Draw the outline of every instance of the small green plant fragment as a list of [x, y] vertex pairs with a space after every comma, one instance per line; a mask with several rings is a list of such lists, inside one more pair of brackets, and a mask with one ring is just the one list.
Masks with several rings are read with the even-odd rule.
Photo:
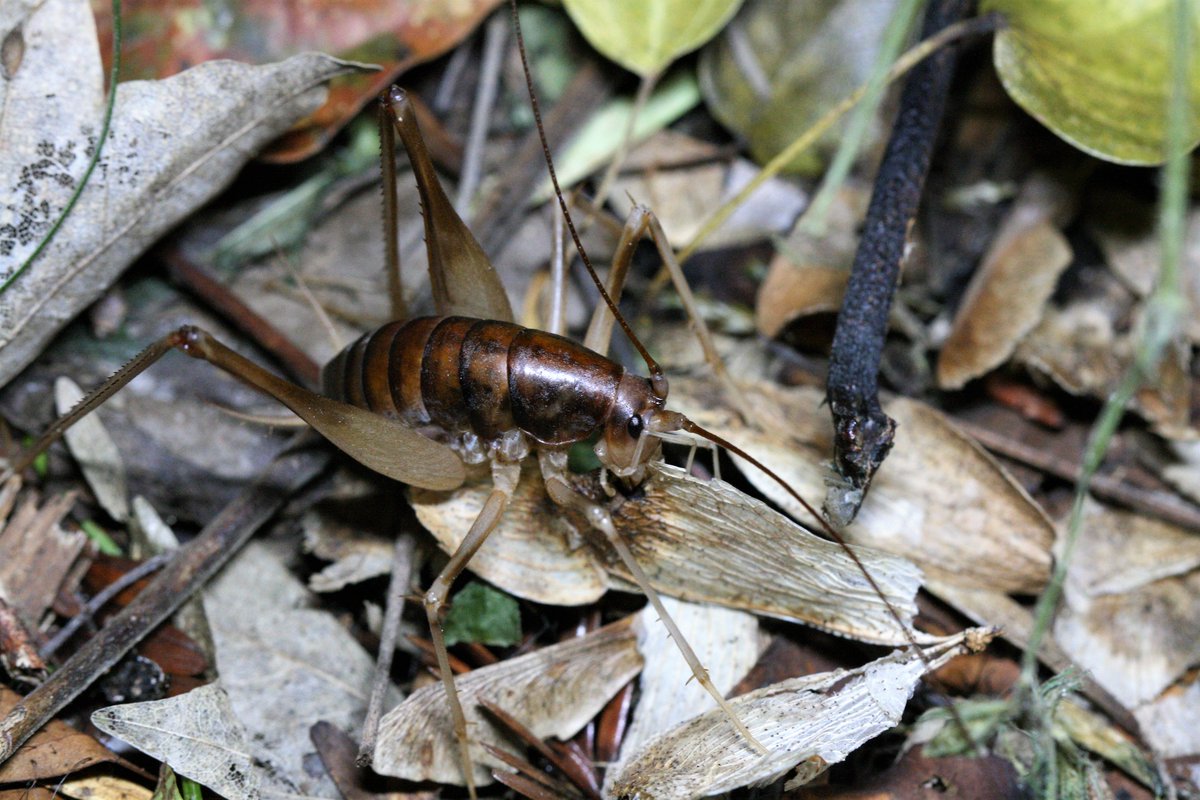
[[84, 520], [80, 526], [82, 531], [95, 545], [101, 554], [109, 556], [121, 556], [123, 551], [106, 531], [98, 524], [92, 520]]
[[444, 626], [445, 641], [448, 646], [464, 642], [470, 642], [496, 646], [512, 646], [521, 640], [521, 627], [518, 603], [510, 596], [480, 582], [471, 582], [454, 596]]
[[658, 74], [676, 58], [701, 46], [722, 29], [740, 7], [742, 0], [563, 0], [567, 12], [589, 43], [606, 57], [644, 78]]
[[[1165, 160], [1166, 113], [1170, 84], [1170, 50], [1174, 26], [1171, 0], [985, 0], [980, 10], [1002, 13], [1007, 26], [996, 34], [993, 53], [996, 69], [1008, 93], [1018, 104], [1062, 138], [1082, 150], [1103, 159], [1127, 164], [1159, 164]], [[1186, 141], [1189, 150], [1200, 140], [1200, 48], [1189, 52], [1189, 82], [1190, 108]], [[1200, 33], [1200, 4], [1192, 3], [1187, 17], [1191, 29]]]
[[[177, 775], [169, 765], [164, 764], [161, 769], [158, 782], [151, 800], [193, 800], [193, 798], [186, 798], [181, 791]], [[185, 783], [190, 782], [184, 779]], [[199, 800], [198, 796], [195, 800]]]
[[602, 466], [594, 450], [594, 441], [574, 443], [568, 451], [568, 467], [572, 473], [585, 474], [598, 470]]

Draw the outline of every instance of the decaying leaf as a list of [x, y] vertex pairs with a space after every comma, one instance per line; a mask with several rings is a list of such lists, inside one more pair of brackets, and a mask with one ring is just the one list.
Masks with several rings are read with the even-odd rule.
[[[129, 518], [129, 502], [126, 476], [119, 450], [97, 415], [91, 414], [80, 420], [64, 433], [64, 439], [80, 467], [99, 504], [115, 521], [124, 522]], [[55, 401], [57, 412], [61, 415], [66, 413], [85, 397], [83, 391], [69, 378], [62, 376], [55, 382]]]
[[796, 226], [771, 262], [769, 271], [759, 289], [756, 305], [756, 318], [759, 331], [772, 339], [796, 319], [815, 314], [836, 312], [840, 306], [858, 242], [858, 228], [864, 216], [870, 195], [869, 188], [860, 183], [851, 182], [842, 186], [834, 196], [828, 211], [822, 235], [813, 235]]
[[1015, 201], [969, 285], [938, 359], [937, 370], [938, 383], [942, 388], [956, 389], [1005, 362], [1023, 336], [1037, 325], [1062, 273], [1071, 261], [1072, 251], [1060, 229], [1072, 212], [1074, 204], [1073, 191], [1058, 181], [1043, 175], [1030, 178]]
[[[468, 566], [470, 570], [513, 595], [548, 604], [571, 606], [594, 602], [608, 589], [607, 578], [591, 551], [582, 547], [582, 532], [547, 495], [535, 465], [527, 463], [523, 468], [520, 482], [500, 522]], [[454, 551], [480, 512], [490, 488], [490, 482], [468, 484], [450, 494], [412, 488], [410, 494], [418, 519], [434, 536], [446, 553]]]
[[1055, 621], [1054, 635], [1060, 645], [1076, 663], [1089, 670], [1096, 681], [1131, 710], [1158, 695], [1200, 657], [1200, 573], [1196, 569], [1200, 556], [1200, 543], [1195, 536], [1161, 522], [1142, 519], [1133, 514], [1107, 509], [1094, 502], [1088, 505], [1065, 589], [1065, 603]]
[[[637, 710], [621, 741], [621, 756], [606, 772], [606, 784], [621, 770], [626, 759], [638, 753], [649, 740], [698, 714], [717, 707], [715, 701], [696, 684], [691, 670], [664, 625], [642, 613], [637, 620], [638, 646], [646, 664], [638, 680], [639, 692]], [[703, 665], [718, 692], [725, 697], [757, 662], [763, 641], [756, 618], [744, 612], [662, 597], [663, 603]]]
[[[1053, 525], [1022, 488], [986, 452], [932, 408], [911, 399], [898, 398], [884, 405], [887, 413], [899, 422], [897, 444], [879, 473], [855, 522], [843, 531], [849, 541], [901, 554], [917, 563], [928, 575], [965, 586], [988, 587], [1003, 592], [1029, 593], [1039, 591], [1049, 574]], [[813, 389], [784, 390], [766, 383], [740, 380], [743, 407], [753, 410], [753, 426], [743, 422], [701, 382], [672, 379], [672, 402], [698, 423], [739, 444], [808, 497], [819, 496], [824, 487], [825, 461], [832, 450], [832, 430], [821, 392]], [[806, 512], [787, 494], [755, 468], [739, 464], [757, 488], [790, 513], [804, 520]]]
[[50, 607], [65, 577], [88, 541], [81, 532], [67, 532], [60, 524], [75, 501], [75, 493], [62, 495], [39, 506], [37, 498], [30, 492], [5, 522], [0, 532], [0, 596], [21, 615], [27, 623], [35, 624]]
[[855, 670], [841, 670], [791, 679], [730, 700], [731, 705], [750, 730], [772, 753], [765, 757], [748, 747], [719, 712], [705, 712], [654, 740], [613, 779], [609, 797], [638, 797], [671, 800], [709, 796], [744, 786], [766, 784], [798, 767], [802, 780], [789, 782], [789, 787], [812, 779], [830, 765], [839, 762], [865, 742], [897, 724], [913, 690], [929, 667], [936, 668], [957, 654], [980, 649], [995, 635], [990, 630], [970, 629], [924, 651], [928, 663], [910, 651], [897, 651]]
[[[1096, 207], [1090, 216], [1088, 230], [1100, 247], [1109, 266], [1131, 290], [1141, 297], [1147, 297], [1154, 287], [1162, 261], [1159, 233], [1154, 206], [1142, 199], [1125, 194], [1108, 193], [1092, 200]], [[1180, 275], [1191, 312], [1182, 314], [1180, 324], [1194, 345], [1200, 343], [1200, 210], [1190, 210], [1187, 217]]]
[[326, 774], [306, 769], [306, 757], [313, 752], [307, 730], [320, 719], [351, 731], [361, 723], [372, 678], [373, 661], [333, 615], [304, 607], [310, 601], [308, 591], [261, 546], [251, 545], [227, 567], [206, 593], [205, 606], [216, 648], [220, 686], [212, 685], [166, 700], [106, 708], [93, 715], [97, 725], [227, 797], [244, 797], [281, 792], [333, 798], [338, 792]]
[[[403, 4], [381, 0], [358, 0], [354, 2], [278, 3], [271, 0], [246, 0], [223, 7], [220, 13], [199, 10], [191, 0], [123, 0], [124, 37], [122, 73], [130, 78], [147, 79], [164, 78], [201, 62], [228, 59], [259, 65], [307, 52], [321, 52], [380, 66], [378, 71], [340, 76], [331, 83], [329, 96], [322, 106], [272, 145], [267, 157], [278, 162], [293, 162], [313, 155], [345, 124], [403, 72], [443, 53], [468, 36], [501, 0], [406, 0]], [[95, 3], [106, 62], [110, 47], [112, 22], [110, 3]]]
[[[712, 214], [757, 175], [757, 167], [747, 160], [735, 159], [726, 164], [717, 146], [669, 129], [655, 134], [630, 153], [623, 168], [624, 176], [615, 181], [609, 200], [621, 216], [628, 216], [635, 202], [648, 205], [658, 218], [669, 241], [679, 243], [692, 241]], [[805, 193], [789, 182], [774, 177], [756, 190], [720, 226], [703, 240], [705, 249], [717, 249], [758, 241], [773, 234], [780, 234], [789, 230], [806, 203]], [[666, 168], [693, 159], [698, 163], [694, 166]]]
[[307, 512], [301, 520], [305, 549], [322, 559], [333, 562], [309, 579], [309, 588], [316, 592], [338, 591], [348, 585], [390, 573], [392, 566], [394, 545], [382, 536], [342, 524], [317, 509]]
[[[1117, 300], [1110, 291], [1104, 298], [1082, 297], [1063, 306], [1049, 305], [1041, 322], [1018, 346], [1013, 359], [1047, 375], [1059, 386], [1072, 394], [1104, 398], [1112, 392], [1132, 361], [1136, 342], [1137, 324], [1129, 325], [1128, 305]], [[1190, 373], [1190, 349], [1180, 336], [1165, 347], [1156, 372], [1142, 385], [1131, 403], [1133, 409], [1150, 421], [1158, 433], [1171, 438], [1195, 438], [1195, 429], [1191, 414], [1192, 379]], [[1140, 315], [1140, 310], [1133, 310], [1134, 319]]]
[[[892, 615], [854, 563], [839, 546], [811, 534], [762, 503], [719, 481], [703, 482], [676, 468], [655, 462], [638, 496], [625, 501], [612, 516], [654, 587], [665, 594], [697, 602], [707, 602], [810, 625], [866, 641], [894, 644], [908, 641]], [[548, 498], [536, 470], [528, 469], [497, 530], [468, 567], [516, 596], [544, 595], [548, 583], [571, 590], [576, 582], [584, 585], [572, 595], [560, 591], [574, 603], [591, 602], [609, 587], [631, 589], [631, 579], [602, 541], [597, 541], [583, 517], [565, 513]], [[490, 486], [486, 483], [469, 485], [449, 495], [413, 491], [418, 516], [448, 552], [454, 549], [481, 508]], [[864, 549], [859, 555], [895, 609], [907, 621], [915, 612], [914, 597], [921, 580], [919, 571], [906, 559]], [[581, 573], [559, 566], [569, 558], [587, 565]], [[580, 547], [585, 540], [592, 541], [592, 548]]]
[[1200, 682], [1194, 675], [1180, 686], [1173, 687], [1155, 700], [1140, 707], [1134, 712], [1146, 740], [1161, 756], [1169, 758], [1194, 756], [1200, 749], [1200, 727], [1195, 723], [1200, 716]]
[[55, 787], [61, 795], [78, 800], [150, 800], [154, 795], [153, 791], [140, 783], [115, 775], [97, 774], [64, 781]]
[[[30, 782], [61, 777], [100, 763], [116, 761], [117, 756], [91, 736], [57, 720], [53, 720], [21, 746], [11, 758], [0, 765], [0, 785]], [[17, 693], [6, 687], [0, 685], [0, 715], [7, 714], [21, 698]]]
[[221, 796], [231, 798], [254, 798], [268, 795], [297, 793], [300, 789], [280, 774], [263, 766], [273, 763], [260, 761], [249, 735], [233, 710], [228, 696], [219, 683], [212, 683], [172, 699], [112, 706], [93, 712], [92, 722], [100, 729], [135, 746], [140, 750], [172, 766], [176, 772], [208, 787]]
[[[480, 746], [482, 742], [512, 753], [512, 742], [488, 715], [479, 711], [477, 698], [487, 698], [523, 723], [539, 737], [569, 738], [597, 713], [611, 697], [642, 668], [643, 660], [638, 650], [632, 617], [586, 635], [456, 677], [456, 686], [471, 734], [476, 786], [491, 782], [490, 768], [505, 768], [503, 764]], [[381, 774], [415, 780], [428, 780], [459, 785], [465, 782], [444, 688], [440, 681], [417, 690], [382, 719], [373, 760], [374, 769]]]
[[[0, 385], [8, 381], [41, 351], [48, 339], [111, 284], [120, 272], [159, 236], [224, 187], [252, 154], [324, 100], [323, 82], [350, 69], [350, 65], [315, 53], [273, 65], [253, 67], [231, 62], [207, 63], [167, 80], [124, 83], [118, 87], [111, 128], [98, 165], [74, 209], [43, 254], [0, 295]], [[26, 46], [21, 65], [11, 80], [0, 81], [0, 212], [0, 283], [12, 279], [61, 213], [96, 147], [104, 103], [103, 83], [93, 21], [87, 0], [52, 0], [19, 8], [8, 24], [22, 24]]]

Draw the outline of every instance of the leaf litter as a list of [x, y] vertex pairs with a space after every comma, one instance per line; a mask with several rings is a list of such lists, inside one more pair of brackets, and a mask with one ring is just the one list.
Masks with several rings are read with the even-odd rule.
[[[963, 611], [983, 622], [994, 622], [1003, 606], [999, 598], [1005, 598], [1017, 609], [1023, 608], [1009, 593], [1025, 594], [1036, 591], [1045, 580], [1053, 531], [1046, 516], [1015, 481], [1006, 476], [964, 436], [947, 427], [945, 421], [929, 414], [927, 409], [918, 407], [902, 424], [902, 431], [915, 434], [916, 447], [924, 456], [949, 447], [954, 454], [941, 463], [920, 459], [910, 463], [899, 461], [892, 465], [901, 476], [900, 487], [911, 481], [917, 488], [897, 489], [893, 496], [886, 490], [887, 465], [870, 497], [880, 496], [884, 502], [873, 513], [879, 514], [873, 522], [868, 515], [867, 532], [860, 532], [863, 541], [880, 546], [897, 545], [907, 557], [917, 561], [938, 587], [946, 587], [945, 595], [963, 597], [973, 591], [980, 595], [976, 603], [963, 605]], [[1127, 594], [1135, 595], [1149, 586], [1172, 580], [1186, 581], [1191, 570], [1186, 535], [1181, 533], [1177, 544], [1170, 537], [1156, 545], [1164, 549], [1145, 555], [1123, 553], [1103, 557], [1120, 563], [1123, 558], [1131, 563], [1128, 575], [1119, 569], [1097, 575], [1085, 575], [1087, 592], [1076, 595], [1073, 602], [1083, 607]], [[1171, 756], [1195, 753], [1186, 722], [1196, 702], [1195, 683], [1184, 673], [1182, 681], [1136, 709], [1143, 726], [1161, 726], [1157, 735], [1146, 733], [1146, 737]], [[554, 558], [563, 558], [558, 588], [545, 591], [569, 598], [573, 590], [572, 574], [585, 576], [583, 589], [573, 596], [579, 598], [602, 595], [609, 586], [623, 586], [622, 578], [607, 566], [606, 559], [590, 554], [573, 561], [577, 554], [589, 551], [578, 546], [585, 537], [581, 526], [561, 518], [548, 520], [562, 540]], [[638, 505], [639, 498], [626, 502], [630, 514], [642, 507], [655, 520], [673, 515], [688, 518], [695, 498], [686, 482], [659, 486], [664, 493], [661, 508], [652, 500]], [[805, 419], [804, 415], [793, 417], [793, 405], [779, 401], [779, 416], [762, 425], [762, 441], [748, 448], [757, 454], [769, 449], [785, 430], [795, 441], [805, 438], [803, 434], [792, 435], [793, 419]], [[525, 586], [525, 591], [535, 595], [544, 589], [527, 576], [539, 567], [518, 563], [528, 557], [517, 555], [508, 569], [517, 577], [494, 578], [495, 583]], [[1179, 402], [1167, 408], [1172, 412], [1156, 418], [1169, 424], [1156, 423], [1159, 430], [1188, 433], [1188, 420], [1178, 414]], [[555, 516], [548, 506], [539, 513], [536, 508], [540, 489], [534, 481], [526, 501], [536, 519]], [[1115, 332], [1117, 345], [1130, 306], [1129, 302], [1108, 317]], [[727, 412], [701, 388], [697, 404], [717, 417]], [[1067, 384], [1074, 379], [1070, 365], [1065, 369], [1040, 369]], [[946, 492], [946, 485], [958, 490], [965, 474], [969, 503]], [[1063, 295], [1059, 291], [1045, 310], [1052, 318], [1062, 307]], [[1156, 558], [1152, 553], [1183, 553], [1176, 569], [1166, 567], [1170, 557]], [[673, 399], [683, 400], [685, 381], [672, 379]], [[1104, 382], [1097, 380], [1085, 386], [1084, 394], [1103, 394]], [[820, 454], [806, 459], [815, 466], [812, 480], [820, 481]], [[516, 536], [530, 538], [537, 529], [533, 525], [515, 530]], [[795, 407], [806, 403], [816, 409], [820, 398], [804, 397], [795, 401]], [[978, 495], [986, 498], [987, 514], [972, 506]], [[955, 530], [969, 533], [956, 550], [953, 546]], [[755, 399], [771, 394], [751, 384]], [[1052, 341], [1041, 348], [1044, 352], [1055, 354], [1056, 343]], [[926, 535], [939, 544], [926, 553]], [[1000, 521], [988, 526], [987, 517], [998, 513]], [[728, 437], [743, 443], [744, 430]], [[1120, 279], [1130, 286], [1136, 283], [1122, 272]], [[456, 511], [459, 519], [469, 517], [469, 509]], [[1136, 537], [1160, 541], [1140, 530]], [[1138, 668], [1135, 659], [1126, 671], [1136, 673]], [[527, 552], [538, 552], [537, 558], [543, 557], [536, 543]], [[773, 498], [783, 509], [788, 507], [783, 498]], [[1147, 685], [1137, 690], [1143, 694], [1153, 694]], [[652, 541], [644, 543], [647, 550], [659, 547]], [[450, 502], [431, 497], [431, 505]], [[922, 508], [924, 502], [933, 502], [932, 511]], [[812, 772], [822, 766], [812, 758]], [[569, 600], [582, 606], [592, 600]], [[945, 500], [945, 509], [937, 506], [938, 498]], [[1089, 556], [1091, 567], [1101, 557]], [[998, 541], [991, 542], [988, 533], [998, 535]], [[1174, 393], [1175, 398], [1186, 396], [1186, 391]], [[980, 586], [988, 587], [991, 599], [982, 599], [989, 596]], [[1025, 480], [1026, 488], [1039, 488]], [[1157, 686], [1164, 678], [1158, 677], [1152, 682]], [[1045, 503], [1045, 495], [1037, 494], [1038, 500]], [[1026, 362], [1037, 367], [1036, 361], [1026, 358]], [[787, 309], [780, 309], [779, 315], [790, 314]], [[1001, 303], [998, 314], [1003, 315], [1005, 307]], [[1178, 678], [1178, 670], [1173, 667], [1170, 672]], [[447, 527], [463, 527], [451, 521]], [[693, 411], [699, 420], [702, 411]], [[870, 503], [863, 512], [872, 512]], [[1070, 287], [1069, 281], [1057, 285]], [[1158, 574], [1165, 570], [1176, 574]], [[337, 297], [337, 288], [330, 295]]]

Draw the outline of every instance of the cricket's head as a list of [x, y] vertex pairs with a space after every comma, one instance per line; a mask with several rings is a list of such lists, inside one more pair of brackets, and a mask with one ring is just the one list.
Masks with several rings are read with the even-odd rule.
[[684, 417], [664, 408], [668, 389], [666, 379], [660, 375], [650, 379], [627, 373], [622, 377], [617, 389], [615, 401], [605, 422], [602, 436], [595, 446], [596, 455], [604, 466], [618, 476], [640, 480], [643, 466], [656, 455], [660, 448], [660, 440], [652, 434], [678, 430]]

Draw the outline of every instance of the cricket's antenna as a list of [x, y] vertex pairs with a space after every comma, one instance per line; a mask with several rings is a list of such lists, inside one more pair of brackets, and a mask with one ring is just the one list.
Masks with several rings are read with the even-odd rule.
[[627, 336], [645, 362], [650, 373], [654, 392], [663, 400], [666, 396], [666, 378], [660, 365], [654, 360], [638, 337], [634, 333], [603, 285], [582, 244], [558, 181], [549, 146], [547, 141], [525, 48], [516, 0], [510, 0], [511, 13], [528, 93], [545, 160], [558, 202], [571, 235], [581, 259], [600, 294]]
[[[740, 448], [716, 434], [703, 428], [682, 415], [681, 429], [701, 437], [743, 459], [761, 471], [780, 486], [801, 505], [823, 531], [848, 555], [892, 616], [915, 653], [928, 667], [932, 664], [915, 638], [912, 628], [905, 624], [901, 616], [859, 556], [827, 519], [820, 513], [789, 483], [758, 460]], [[956, 707], [951, 702], [947, 707], [955, 726], [968, 744], [977, 751], [981, 750]]]

